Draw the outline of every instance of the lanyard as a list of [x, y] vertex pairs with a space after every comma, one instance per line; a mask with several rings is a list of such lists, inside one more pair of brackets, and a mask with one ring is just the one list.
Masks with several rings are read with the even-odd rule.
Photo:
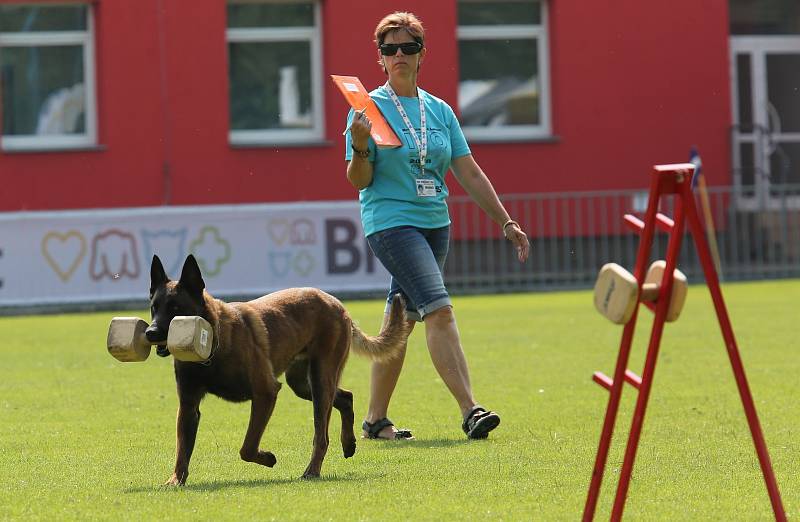
[[421, 95], [418, 93], [420, 117], [421, 139], [417, 135], [413, 125], [412, 124], [398, 97], [389, 83], [387, 81], [385, 88], [396, 107], [406, 126], [410, 131], [419, 152], [420, 166], [420, 176], [424, 176], [425, 161], [427, 154], [427, 146], [426, 117], [424, 105]]

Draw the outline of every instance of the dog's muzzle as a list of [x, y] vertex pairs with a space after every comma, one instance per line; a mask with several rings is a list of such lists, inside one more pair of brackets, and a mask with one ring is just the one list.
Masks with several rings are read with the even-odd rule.
[[[145, 336], [150, 343], [154, 344], [166, 342], [166, 334], [158, 328], [151, 325], [145, 330]], [[161, 357], [168, 357], [170, 353], [165, 345], [159, 344], [156, 350], [156, 354]]]

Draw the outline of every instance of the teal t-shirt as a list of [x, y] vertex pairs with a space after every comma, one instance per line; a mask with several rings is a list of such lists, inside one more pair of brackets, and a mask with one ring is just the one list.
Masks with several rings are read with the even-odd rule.
[[[366, 235], [397, 226], [413, 226], [421, 228], [438, 228], [448, 225], [450, 221], [446, 198], [449, 192], [444, 179], [453, 159], [470, 154], [470, 150], [453, 110], [447, 103], [419, 88], [417, 93], [423, 100], [426, 115], [427, 139], [427, 151], [424, 179], [432, 180], [435, 190], [435, 196], [418, 196], [417, 181], [419, 174], [419, 152], [414, 139], [385, 88], [381, 86], [369, 94], [402, 143], [398, 148], [379, 148], [370, 136], [369, 143], [369, 161], [373, 163], [373, 180], [369, 186], [361, 190], [359, 195], [363, 228]], [[420, 114], [418, 97], [401, 97], [399, 99], [419, 139], [420, 135]], [[345, 160], [352, 159], [351, 136], [349, 130], [346, 134]], [[347, 119], [348, 128], [354, 114], [352, 108]]]

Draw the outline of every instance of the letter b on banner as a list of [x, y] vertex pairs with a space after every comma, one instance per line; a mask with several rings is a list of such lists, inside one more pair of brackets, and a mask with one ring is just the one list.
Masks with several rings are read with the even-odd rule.
[[[350, 274], [356, 272], [361, 268], [362, 256], [364, 260], [366, 272], [373, 273], [375, 269], [375, 257], [365, 240], [359, 245], [356, 240], [360, 235], [356, 226], [352, 221], [345, 219], [327, 219], [325, 223], [327, 270], [329, 274]], [[361, 247], [365, 248], [362, 253]]]

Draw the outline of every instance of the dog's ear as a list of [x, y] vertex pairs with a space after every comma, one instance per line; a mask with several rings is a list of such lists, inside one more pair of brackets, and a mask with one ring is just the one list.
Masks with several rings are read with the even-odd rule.
[[205, 287], [205, 284], [198, 264], [194, 256], [190, 254], [185, 261], [179, 281], [179, 285], [187, 290], [193, 295], [200, 297]]
[[151, 277], [150, 297], [152, 298], [157, 288], [165, 283], [169, 280], [161, 262], [157, 255], [154, 255], [152, 261], [150, 279]]

